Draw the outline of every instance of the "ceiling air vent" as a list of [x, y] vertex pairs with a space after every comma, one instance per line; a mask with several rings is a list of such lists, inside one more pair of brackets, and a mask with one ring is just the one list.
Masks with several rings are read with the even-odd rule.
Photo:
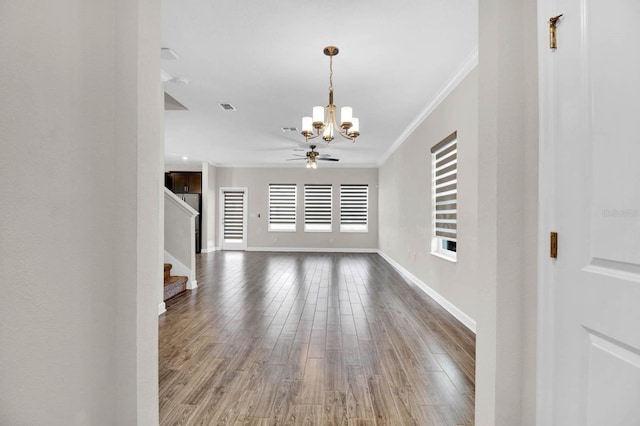
[[226, 111], [235, 111], [236, 109], [232, 104], [226, 103], [219, 103], [220, 108]]
[[176, 52], [169, 48], [161, 48], [161, 59], [164, 60], [177, 60], [178, 56]]
[[282, 132], [286, 133], [289, 132], [296, 132], [299, 130], [295, 127], [281, 127]]

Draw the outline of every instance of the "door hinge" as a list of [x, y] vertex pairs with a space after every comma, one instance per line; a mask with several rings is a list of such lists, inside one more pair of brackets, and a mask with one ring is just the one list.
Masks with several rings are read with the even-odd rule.
[[557, 259], [558, 243], [558, 236], [557, 232], [551, 232], [550, 235], [550, 257], [555, 259], [556, 257]]
[[557, 23], [559, 19], [564, 15], [562, 14], [549, 18], [549, 26], [550, 48], [552, 49], [556, 49], [557, 47]]

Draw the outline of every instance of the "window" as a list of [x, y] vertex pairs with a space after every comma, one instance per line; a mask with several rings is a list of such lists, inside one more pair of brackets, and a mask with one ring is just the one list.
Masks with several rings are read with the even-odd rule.
[[304, 228], [305, 232], [331, 232], [332, 224], [332, 185], [304, 185]]
[[456, 260], [457, 244], [457, 132], [455, 132], [431, 148], [432, 161], [433, 227], [432, 253], [452, 260]]
[[340, 232], [368, 232], [368, 185], [340, 185]]
[[297, 189], [295, 184], [269, 184], [269, 220], [268, 231], [290, 231], [295, 232], [296, 228], [296, 197]]

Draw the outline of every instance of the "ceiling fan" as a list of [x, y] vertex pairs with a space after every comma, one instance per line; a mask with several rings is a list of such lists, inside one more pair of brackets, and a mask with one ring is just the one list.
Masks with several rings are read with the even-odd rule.
[[287, 161], [300, 160], [306, 160], [306, 168], [317, 168], [317, 161], [340, 161], [336, 158], [331, 158], [331, 154], [321, 154], [317, 151], [315, 151], [316, 145], [310, 145], [311, 150], [306, 152], [304, 155], [300, 154], [292, 154], [298, 158], [293, 158], [287, 159]]

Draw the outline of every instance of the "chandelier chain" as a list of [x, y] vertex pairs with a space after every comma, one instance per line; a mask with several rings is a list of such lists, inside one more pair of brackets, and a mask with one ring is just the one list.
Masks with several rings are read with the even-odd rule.
[[332, 91], [333, 91], [333, 81], [332, 83], [333, 72], [332, 61], [333, 55], [331, 55], [330, 58], [330, 83], [329, 90]]

